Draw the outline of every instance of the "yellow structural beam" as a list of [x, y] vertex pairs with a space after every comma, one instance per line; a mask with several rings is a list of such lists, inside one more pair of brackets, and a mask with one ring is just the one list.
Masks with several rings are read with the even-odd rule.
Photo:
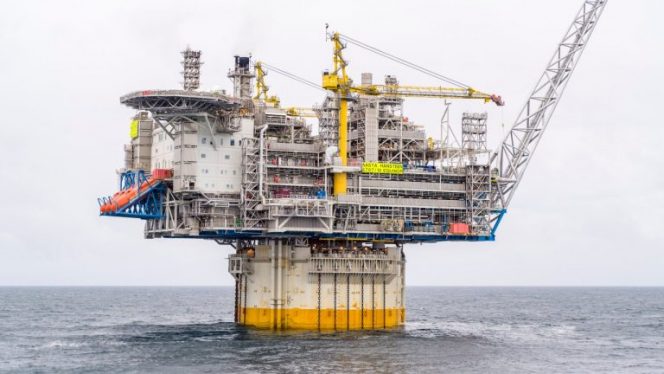
[[[337, 94], [339, 109], [339, 129], [338, 144], [339, 156], [342, 166], [347, 166], [348, 112], [348, 97], [350, 93], [351, 82], [346, 72], [347, 63], [343, 56], [342, 52], [345, 47], [341, 40], [338, 32], [331, 35], [330, 39], [333, 43], [333, 71], [329, 73], [324, 73], [322, 78], [322, 87]], [[333, 178], [333, 192], [335, 196], [341, 195], [345, 195], [347, 190], [347, 177], [346, 173], [336, 173]]]
[[[348, 102], [345, 98], [341, 98], [339, 105], [339, 137], [338, 142], [339, 156], [341, 161], [341, 165], [346, 166], [347, 164], [347, 144], [348, 122]], [[335, 196], [341, 195], [345, 195], [347, 190], [347, 177], [346, 173], [338, 173], [333, 175], [333, 192]]]

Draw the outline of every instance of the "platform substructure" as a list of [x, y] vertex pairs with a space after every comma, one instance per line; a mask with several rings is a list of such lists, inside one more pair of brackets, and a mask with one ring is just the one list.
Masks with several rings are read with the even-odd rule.
[[395, 244], [327, 241], [312, 242], [300, 239], [267, 240], [259, 244], [237, 247], [236, 253], [229, 257], [229, 272], [236, 278], [235, 309], [235, 321], [239, 324], [253, 327], [279, 330], [292, 329], [317, 330], [338, 330], [383, 329], [401, 326], [405, 320], [404, 291], [404, 279], [405, 259], [402, 245]]

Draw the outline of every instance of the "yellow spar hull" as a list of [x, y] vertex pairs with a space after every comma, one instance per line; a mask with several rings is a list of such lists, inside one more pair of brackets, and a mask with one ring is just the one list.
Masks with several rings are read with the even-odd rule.
[[398, 327], [405, 323], [405, 308], [396, 309], [354, 310], [312, 309], [301, 309], [297, 308], [285, 309], [255, 308], [241, 308], [239, 324], [256, 328], [273, 329], [318, 330], [365, 330], [391, 328]]

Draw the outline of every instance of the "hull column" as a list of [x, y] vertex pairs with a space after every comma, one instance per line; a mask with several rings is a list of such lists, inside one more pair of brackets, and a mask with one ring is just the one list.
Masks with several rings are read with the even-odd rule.
[[236, 278], [235, 309], [235, 320], [239, 325], [276, 330], [366, 330], [391, 328], [403, 325], [405, 318], [404, 293], [404, 277], [405, 259], [402, 246], [397, 244], [371, 243], [367, 244], [344, 241], [324, 241], [280, 239], [241, 246], [229, 258], [229, 272]]

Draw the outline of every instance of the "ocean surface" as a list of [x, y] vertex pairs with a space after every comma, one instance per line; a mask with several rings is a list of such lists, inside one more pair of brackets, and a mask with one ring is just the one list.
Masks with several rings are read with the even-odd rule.
[[407, 287], [407, 325], [403, 328], [388, 331], [320, 333], [259, 331], [235, 326], [232, 321], [234, 289], [225, 287], [200, 288], [136, 287], [0, 287], [0, 372], [24, 373], [45, 372], [154, 372], [158, 373], [215, 372], [375, 372], [528, 373], [613, 372], [664, 373], [664, 288], [473, 288]]

